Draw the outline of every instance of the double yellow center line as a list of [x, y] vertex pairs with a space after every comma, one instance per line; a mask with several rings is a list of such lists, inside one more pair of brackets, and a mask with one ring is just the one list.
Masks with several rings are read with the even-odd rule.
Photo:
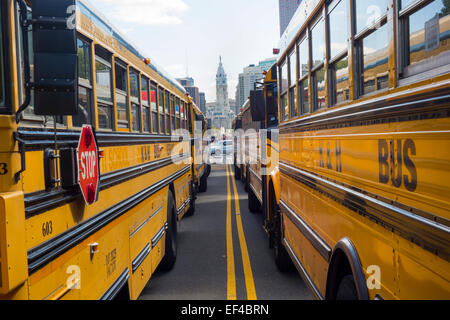
[[247, 295], [247, 300], [257, 300], [257, 299], [253, 275], [247, 246], [240, 212], [239, 199], [235, 181], [232, 176], [232, 171], [228, 164], [226, 165], [227, 181], [227, 211], [226, 226], [227, 260], [227, 300], [237, 300], [236, 289], [236, 283], [233, 241], [232, 230], [232, 220], [231, 209], [232, 197], [230, 184], [230, 180], [232, 181], [235, 204], [235, 214], [239, 240], [243, 266], [244, 272]]

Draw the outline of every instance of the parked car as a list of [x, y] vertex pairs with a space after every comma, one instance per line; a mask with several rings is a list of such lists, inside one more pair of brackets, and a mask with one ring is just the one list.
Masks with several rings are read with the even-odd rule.
[[233, 149], [233, 141], [231, 140], [224, 140], [219, 143], [215, 150], [215, 155], [217, 156], [221, 156], [224, 154], [228, 156], [232, 155], [234, 150]]

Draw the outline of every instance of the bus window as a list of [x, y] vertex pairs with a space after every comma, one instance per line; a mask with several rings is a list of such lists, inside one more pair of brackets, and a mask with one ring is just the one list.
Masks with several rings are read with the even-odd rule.
[[381, 27], [362, 40], [361, 48], [362, 52], [362, 78], [361, 76], [362, 84], [362, 95], [380, 90], [388, 87], [388, 31], [386, 23], [385, 25]]
[[171, 127], [173, 133], [176, 129], [175, 107], [174, 97], [175, 96], [171, 95], [170, 100], [170, 104], [171, 122]]
[[78, 102], [78, 114], [72, 117], [72, 123], [74, 127], [81, 127], [86, 124], [92, 124], [93, 122], [91, 117], [93, 113], [91, 109], [92, 82], [91, 67], [91, 44], [84, 40], [79, 37], [77, 41], [78, 61], [79, 93]]
[[324, 21], [321, 16], [318, 21], [312, 28], [311, 34], [312, 54], [312, 78], [314, 91], [313, 100], [313, 106], [314, 110], [318, 110], [326, 107], [326, 103], [325, 99], [326, 95], [325, 84], [324, 49], [325, 39], [325, 29]]
[[[401, 48], [406, 48], [402, 54], [403, 66], [403, 77], [407, 77], [416, 74], [431, 70], [449, 64], [450, 58], [450, 43], [448, 39], [448, 34], [450, 31], [450, 6], [447, 1], [437, 0], [432, 1], [424, 6], [415, 6], [409, 7], [410, 4], [425, 1], [401, 0], [400, 23], [403, 27], [404, 32], [401, 36], [404, 44]], [[446, 72], [449, 69], [442, 68], [442, 72]]]
[[139, 94], [140, 90], [139, 85], [139, 76], [137, 72], [133, 70], [130, 69], [129, 75], [130, 83], [130, 91], [132, 122], [132, 127], [133, 131], [140, 131], [141, 129], [141, 122], [140, 101]]
[[388, 57], [388, 41], [387, 12], [387, 0], [381, 0], [375, 7], [372, 0], [363, 0], [355, 2], [357, 18], [357, 25], [356, 46], [359, 50], [358, 76], [359, 80], [359, 94], [364, 95], [384, 89], [388, 87]]
[[378, 0], [375, 2], [372, 0], [357, 0], [355, 2], [356, 10], [356, 14], [357, 34], [367, 29], [371, 29], [387, 12], [388, 4], [388, 0]]
[[333, 104], [339, 104], [346, 101], [350, 100], [349, 91], [349, 74], [348, 61], [348, 57], [346, 54], [343, 58], [337, 61], [332, 65], [332, 69], [333, 93]]
[[152, 83], [151, 86], [151, 94], [150, 99], [152, 115], [152, 132], [154, 133], [158, 133], [159, 131], [158, 113], [157, 102], [157, 89], [156, 85]]
[[150, 131], [151, 117], [151, 113], [149, 99], [149, 81], [145, 77], [141, 77], [141, 94], [143, 121], [143, 131], [149, 133]]
[[177, 125], [176, 123], [178, 129], [182, 128], [182, 125], [180, 119], [181, 121], [180, 114], [180, 99], [178, 98], [176, 98], [176, 103], [175, 107], [176, 117], [177, 121], [176, 119]]
[[170, 95], [168, 91], [165, 91], [165, 110], [166, 128], [166, 133], [169, 134], [170, 134], [170, 99]]
[[[1, 12], [0, 13], [0, 108], [4, 108], [5, 106], [5, 84], [4, 63], [3, 38], [4, 40], [3, 33], [3, 18]], [[1, 10], [2, 12], [2, 8], [0, 8]]]
[[281, 103], [280, 114], [281, 121], [284, 121], [288, 119], [288, 99], [287, 95], [288, 81], [288, 74], [287, 63], [288, 62], [284, 61], [280, 69], [280, 76], [279, 74], [280, 82]]
[[108, 129], [110, 130], [114, 128], [114, 120], [112, 88], [112, 78], [111, 55], [101, 48], [96, 45], [95, 51], [96, 55], [95, 59], [96, 59], [95, 63], [97, 98], [98, 120], [100, 129]]
[[296, 117], [298, 115], [297, 110], [297, 96], [296, 87], [297, 67], [297, 56], [295, 48], [289, 56], [289, 114], [291, 119]]
[[307, 36], [300, 42], [298, 49], [299, 55], [299, 105], [300, 103], [299, 111], [301, 115], [309, 113], [309, 92], [308, 94], [309, 86], [308, 74], [309, 68], [309, 41]]
[[344, 0], [334, 0], [328, 8], [329, 34], [330, 62], [329, 66], [331, 77], [331, 92], [330, 101], [332, 105], [338, 104], [349, 100], [349, 81], [348, 58], [347, 40], [348, 38], [348, 24], [341, 21], [347, 21], [348, 17], [347, 10], [347, 2]]
[[164, 90], [161, 88], [159, 88], [158, 92], [159, 110], [160, 129], [160, 133], [164, 134], [166, 130], [165, 123], [164, 104]]
[[128, 129], [129, 127], [128, 100], [128, 96], [127, 92], [128, 88], [127, 79], [127, 68], [123, 65], [119, 63], [115, 63], [116, 89], [116, 98], [118, 123], [118, 127], [122, 129]]

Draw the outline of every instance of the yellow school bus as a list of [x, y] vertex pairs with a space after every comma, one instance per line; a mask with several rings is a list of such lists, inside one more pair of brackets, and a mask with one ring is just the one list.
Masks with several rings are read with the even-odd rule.
[[[177, 249], [177, 225], [184, 215], [193, 211], [192, 180], [192, 163], [196, 155], [190, 153], [195, 107], [183, 88], [152, 61], [143, 55], [86, 1], [50, 0], [22, 1], [1, 1], [0, 95], [0, 299], [100, 299], [137, 298], [157, 268], [170, 269], [175, 264]], [[80, 137], [81, 127], [91, 125], [99, 150], [100, 175], [98, 201], [91, 205], [85, 203], [78, 188], [76, 150]]]
[[248, 207], [250, 212], [255, 213], [263, 212], [263, 226], [269, 238], [269, 247], [273, 250], [275, 263], [280, 271], [288, 271], [292, 267], [288, 253], [282, 244], [281, 229], [281, 217], [279, 208], [280, 194], [280, 179], [278, 163], [279, 154], [278, 109], [278, 92], [277, 73], [278, 67], [275, 63], [266, 73], [262, 84], [250, 92], [250, 99], [244, 104], [244, 108], [235, 120], [235, 177], [242, 180], [248, 193]]
[[301, 4], [281, 41], [278, 67], [280, 200], [282, 241], [294, 264], [317, 299], [450, 299], [450, 120], [448, 111], [450, 107], [450, 8], [447, 1], [405, 0], [360, 1], [340, 0], [328, 1], [305, 0]]

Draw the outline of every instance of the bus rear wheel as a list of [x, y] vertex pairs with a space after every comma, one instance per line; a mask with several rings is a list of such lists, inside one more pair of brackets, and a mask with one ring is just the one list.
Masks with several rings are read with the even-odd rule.
[[248, 196], [248, 208], [251, 213], [256, 213], [260, 212], [260, 205], [259, 201], [253, 191], [251, 187], [249, 187]]
[[177, 219], [175, 209], [175, 202], [174, 197], [170, 189], [168, 193], [167, 212], [167, 223], [168, 227], [166, 232], [165, 243], [165, 254], [160, 266], [161, 270], [168, 271], [172, 269], [176, 261], [177, 253]]
[[282, 232], [281, 217], [281, 213], [279, 207], [276, 202], [275, 196], [273, 191], [271, 191], [270, 196], [271, 216], [273, 220], [272, 238], [271, 240], [274, 252], [274, 257], [275, 263], [279, 271], [284, 273], [293, 270], [294, 266], [287, 251], [282, 242], [283, 233]]
[[236, 180], [240, 180], [241, 178], [241, 174], [240, 169], [239, 167], [235, 165], [235, 169], [234, 174]]
[[199, 191], [199, 192], [203, 193], [207, 191], [207, 179], [208, 177], [206, 171], [201, 178], [200, 180]]
[[195, 199], [196, 201], [195, 187], [193, 183], [191, 183], [190, 188], [190, 201], [189, 208], [185, 215], [189, 217], [194, 215], [195, 211]]

